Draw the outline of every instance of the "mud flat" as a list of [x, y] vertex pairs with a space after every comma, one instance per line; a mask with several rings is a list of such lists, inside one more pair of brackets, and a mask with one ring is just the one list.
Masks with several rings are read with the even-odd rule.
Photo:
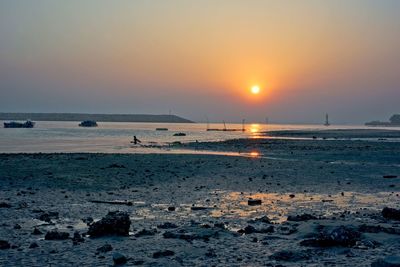
[[390, 266], [384, 264], [397, 261], [400, 254], [400, 144], [396, 142], [349, 140], [307, 140], [244, 139], [213, 143], [196, 143], [183, 145], [179, 148], [239, 152], [244, 156], [160, 154], [0, 154], [0, 266], [111, 266], [115, 264], [154, 266], [369, 266]]

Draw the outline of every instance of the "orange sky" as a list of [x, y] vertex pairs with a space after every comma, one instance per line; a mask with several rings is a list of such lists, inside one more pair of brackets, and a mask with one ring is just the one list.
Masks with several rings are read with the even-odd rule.
[[[170, 109], [179, 114], [200, 121], [206, 115], [215, 120], [240, 120], [245, 117], [252, 121], [263, 121], [265, 116], [284, 122], [317, 122], [328, 112], [340, 122], [360, 122], [371, 119], [384, 119], [392, 113], [397, 112], [399, 95], [400, 40], [398, 12], [400, 5], [399, 1], [343, 1], [210, 1], [105, 1], [101, 0], [60, 2], [39, 0], [34, 3], [29, 1], [12, 1], [0, 3], [0, 88], [2, 111], [35, 111], [165, 113]], [[256, 97], [248, 92], [253, 84], [258, 84], [263, 91]], [[28, 100], [19, 106], [13, 104], [26, 95]]]

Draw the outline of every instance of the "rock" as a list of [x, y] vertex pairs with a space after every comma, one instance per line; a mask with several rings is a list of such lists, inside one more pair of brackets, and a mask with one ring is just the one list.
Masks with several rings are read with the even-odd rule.
[[301, 215], [289, 215], [287, 219], [287, 221], [295, 221], [297, 222], [302, 221], [315, 220], [319, 219], [317, 217], [310, 214], [303, 214]]
[[350, 227], [344, 226], [339, 226], [330, 231], [325, 231], [321, 233], [314, 239], [302, 240], [299, 244], [303, 246], [322, 247], [340, 246], [347, 247], [351, 247], [355, 245], [359, 241], [361, 237], [361, 233]]
[[290, 194], [289, 196], [290, 198], [294, 198], [295, 196], [295, 194]]
[[44, 221], [50, 223], [51, 221], [51, 219], [58, 219], [59, 217], [59, 213], [57, 212], [46, 212], [42, 214], [38, 217], [39, 220]]
[[237, 232], [239, 233], [249, 235], [247, 234], [260, 233], [272, 233], [274, 232], [274, 228], [273, 226], [269, 226], [265, 228], [258, 228], [258, 229], [253, 226], [249, 225], [244, 228], [245, 229], [241, 229]]
[[43, 234], [39, 229], [35, 227], [32, 233], [32, 235], [39, 235]]
[[264, 216], [262, 217], [253, 219], [248, 221], [248, 223], [262, 223], [271, 224], [271, 223], [270, 219], [266, 216]]
[[89, 225], [94, 221], [92, 217], [86, 217], [88, 218], [83, 218], [82, 221], [88, 225]]
[[176, 208], [172, 206], [170, 206], [169, 208], [168, 206], [168, 211], [175, 211]]
[[13, 228], [14, 229], [18, 230], [22, 228], [19, 224], [15, 224]]
[[85, 241], [83, 237], [81, 236], [79, 232], [75, 232], [73, 237], [72, 240], [74, 245], [76, 245], [80, 243]]
[[54, 230], [47, 232], [45, 236], [45, 240], [65, 240], [69, 238], [69, 233], [63, 232], [58, 232], [57, 230]]
[[206, 257], [212, 258], [217, 257], [217, 255], [214, 249], [210, 248], [205, 254]]
[[171, 256], [175, 255], [175, 252], [174, 252], [170, 250], [163, 250], [165, 251], [160, 251], [153, 253], [153, 258], [158, 258]]
[[400, 267], [400, 256], [394, 255], [396, 256], [388, 256], [382, 259], [379, 259], [373, 262], [372, 261], [371, 267]]
[[11, 248], [11, 246], [8, 241], [2, 240], [0, 240], [0, 250], [9, 249]]
[[191, 210], [196, 211], [205, 210], [210, 208], [208, 207], [196, 206], [192, 206], [191, 209]]
[[387, 219], [396, 220], [400, 220], [400, 210], [399, 210], [392, 208], [385, 207], [382, 211], [382, 216]]
[[106, 244], [102, 246], [98, 248], [97, 247], [97, 251], [101, 253], [105, 253], [113, 250], [112, 246], [110, 244]]
[[11, 205], [9, 203], [5, 202], [0, 202], [0, 208], [11, 208]]
[[398, 177], [395, 175], [384, 175], [383, 178], [388, 179], [393, 179]]
[[179, 227], [176, 224], [168, 222], [164, 223], [160, 225], [157, 225], [157, 228], [162, 229], [173, 229]]
[[262, 203], [263, 202], [259, 199], [254, 199], [250, 198], [248, 201], [248, 205], [251, 206], [261, 205]]
[[268, 257], [272, 260], [283, 261], [290, 261], [295, 262], [299, 261], [306, 260], [310, 259], [310, 255], [304, 251], [298, 251], [284, 250], [275, 253]]
[[146, 230], [148, 229], [142, 229], [142, 230], [138, 232], [133, 236], [137, 237], [148, 236], [152, 236], [156, 234], [157, 232], [157, 230], [155, 229]]
[[30, 249], [35, 248], [39, 247], [39, 245], [35, 242], [34, 242], [30, 244], [29, 248], [32, 248]]
[[129, 236], [129, 230], [131, 222], [128, 213], [124, 212], [116, 211], [114, 212], [110, 212], [103, 218], [101, 220], [89, 225], [88, 234], [92, 237], [99, 237], [109, 235]]
[[127, 259], [123, 254], [116, 252], [113, 255], [114, 266], [115, 265], [121, 265], [126, 263], [127, 261]]
[[114, 164], [110, 164], [107, 168], [127, 168], [125, 166], [121, 164], [113, 163]]

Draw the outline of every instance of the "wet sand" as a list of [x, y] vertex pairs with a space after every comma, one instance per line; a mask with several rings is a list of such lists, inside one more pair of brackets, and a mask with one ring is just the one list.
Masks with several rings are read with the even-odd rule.
[[[0, 239], [9, 242], [10, 248], [0, 249], [0, 266], [113, 266], [113, 254], [117, 252], [127, 256], [127, 265], [165, 266], [371, 266], [372, 262], [389, 255], [400, 255], [400, 221], [384, 217], [381, 212], [384, 207], [400, 208], [400, 143], [380, 141], [245, 139], [213, 143], [193, 143], [178, 148], [238, 152], [246, 156], [150, 154], [0, 154]], [[131, 220], [130, 235], [93, 238], [84, 234], [88, 231], [87, 218], [91, 217], [96, 221], [115, 210], [127, 212]], [[67, 233], [83, 235], [82, 240], [44, 240], [45, 234], [52, 229]], [[339, 232], [339, 240], [326, 240], [326, 235]], [[112, 251], [97, 251], [104, 244], [111, 244]], [[249, 205], [249, 199], [260, 200], [262, 205]], [[124, 201], [125, 205], [107, 204], [102, 202]], [[301, 217], [289, 216], [309, 214]]]

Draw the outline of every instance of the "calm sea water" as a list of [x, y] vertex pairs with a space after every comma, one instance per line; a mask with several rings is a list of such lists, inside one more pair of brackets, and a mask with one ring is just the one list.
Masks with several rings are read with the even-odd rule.
[[[79, 122], [42, 122], [38, 121], [33, 129], [10, 129], [0, 128], [0, 153], [41, 152], [47, 153], [54, 152], [90, 152], [113, 153], [182, 153], [180, 151], [157, 148], [159, 146], [178, 141], [182, 142], [205, 141], [215, 141], [239, 138], [259, 136], [261, 131], [274, 130], [326, 129], [323, 125], [284, 125], [270, 124], [266, 125], [258, 124], [246, 124], [246, 131], [228, 132], [206, 131], [207, 125], [202, 123], [190, 124], [150, 123], [110, 123], [100, 122], [98, 127], [94, 128], [86, 128], [78, 127]], [[365, 128], [364, 126], [350, 125], [332, 126], [329, 129], [340, 128]], [[139, 138], [144, 146], [135, 146], [130, 143], [135, 135]], [[242, 129], [242, 124], [227, 124], [227, 128]], [[188, 134], [182, 137], [172, 136], [179, 131]], [[210, 128], [223, 128], [222, 124], [210, 124]], [[168, 131], [156, 131], [156, 128], [168, 128]], [[4, 122], [0, 122], [2, 127]]]

